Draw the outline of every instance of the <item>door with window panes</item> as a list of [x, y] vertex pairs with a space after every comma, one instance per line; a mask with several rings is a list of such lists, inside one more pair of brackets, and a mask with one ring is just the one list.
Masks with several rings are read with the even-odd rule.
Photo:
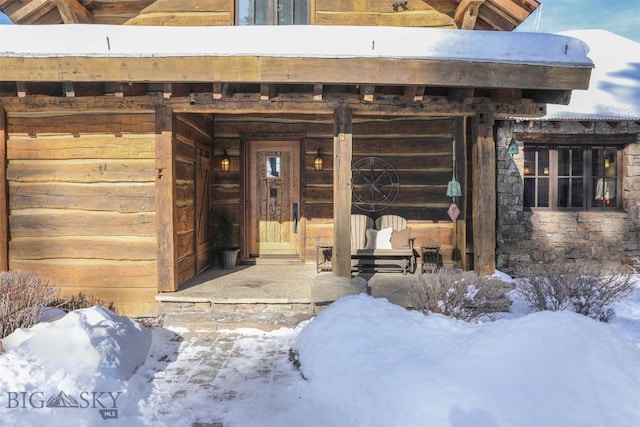
[[620, 160], [620, 148], [615, 146], [559, 145], [545, 145], [527, 144], [524, 150], [524, 206], [530, 208], [543, 208], [559, 210], [577, 210], [616, 209], [620, 206], [619, 190], [621, 183]]

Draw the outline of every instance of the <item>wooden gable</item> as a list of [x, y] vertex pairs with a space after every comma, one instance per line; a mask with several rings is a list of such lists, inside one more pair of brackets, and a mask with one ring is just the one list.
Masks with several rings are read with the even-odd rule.
[[[363, 2], [336, 0], [311, 0], [309, 22], [318, 25], [374, 25], [407, 26], [511, 31], [526, 19], [539, 5], [538, 0], [438, 0], [408, 1], [374, 0]], [[84, 23], [127, 25], [159, 25], [188, 26], [235, 25], [235, 0], [38, 0], [0, 0], [0, 8], [15, 24], [61, 24]]]

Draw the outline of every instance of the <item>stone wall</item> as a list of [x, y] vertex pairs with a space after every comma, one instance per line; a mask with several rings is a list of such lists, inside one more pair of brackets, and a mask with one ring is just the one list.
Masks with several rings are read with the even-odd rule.
[[[597, 121], [590, 129], [579, 122], [503, 122], [496, 130], [497, 158], [497, 185], [496, 269], [516, 277], [527, 276], [534, 265], [540, 263], [577, 262], [602, 264], [604, 268], [633, 263], [632, 259], [640, 256], [640, 124], [633, 122], [624, 122], [616, 126]], [[511, 140], [512, 133], [527, 133], [598, 134], [634, 133], [636, 143], [626, 146], [623, 153], [623, 208], [619, 211], [564, 212], [552, 211], [524, 211], [523, 206], [523, 181], [522, 172], [524, 165], [523, 143], [519, 142], [520, 153], [512, 157], [507, 152], [507, 147]]]

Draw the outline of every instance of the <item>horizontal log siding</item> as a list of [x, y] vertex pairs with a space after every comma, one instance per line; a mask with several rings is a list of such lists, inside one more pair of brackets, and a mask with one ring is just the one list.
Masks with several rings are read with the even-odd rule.
[[[208, 196], [200, 201], [196, 196], [196, 186], [204, 185], [203, 178], [204, 174], [198, 168], [209, 168], [209, 159], [211, 150], [212, 133], [211, 122], [213, 118], [209, 115], [184, 115], [177, 115], [174, 124], [174, 140], [176, 156], [176, 193], [177, 215], [176, 231], [177, 235], [178, 277], [179, 283], [183, 283], [210, 265], [212, 246], [209, 215], [210, 208]], [[204, 216], [202, 225], [198, 226], [198, 217], [197, 212]], [[198, 205], [205, 202], [205, 206]], [[205, 193], [211, 190], [206, 188]]]
[[[381, 157], [391, 163], [397, 170], [400, 182], [399, 196], [391, 207], [377, 214], [400, 214], [408, 219], [417, 245], [424, 243], [441, 243], [445, 263], [450, 263], [454, 239], [453, 226], [446, 212], [452, 200], [446, 197], [447, 184], [452, 177], [452, 155], [453, 119], [370, 119], [354, 116], [353, 131], [353, 160], [369, 156]], [[262, 117], [217, 115], [215, 119], [214, 204], [231, 211], [236, 224], [240, 224], [241, 179], [239, 158], [242, 135], [271, 135], [281, 133], [284, 139], [289, 134], [304, 134], [304, 168], [303, 208], [304, 218], [300, 221], [306, 228], [305, 252], [307, 262], [315, 262], [315, 246], [317, 242], [328, 243], [333, 241], [333, 117], [311, 116]], [[231, 171], [223, 174], [219, 169], [220, 159], [225, 150], [231, 159]], [[313, 171], [313, 161], [319, 149], [325, 166], [322, 171]], [[354, 213], [362, 213], [354, 208]]]
[[86, 113], [72, 115], [55, 113], [21, 114], [8, 112], [7, 167], [10, 216], [9, 269], [31, 271], [53, 281], [66, 294], [76, 294], [81, 292], [114, 302], [117, 310], [128, 314], [147, 315], [156, 313], [155, 296], [157, 292], [155, 210], [155, 156], [153, 126], [154, 114]]
[[393, 8], [393, 2], [386, 0], [370, 0], [365, 2], [357, 1], [331, 0], [315, 0], [315, 9], [312, 15], [312, 23], [318, 25], [381, 25], [409, 27], [413, 26], [422, 27], [457, 28], [452, 17], [435, 9], [430, 2], [409, 2], [406, 8], [400, 7]]
[[[138, 15], [126, 21], [125, 25], [181, 26], [201, 26], [230, 25], [234, 24], [233, 8], [234, 0], [156, 0], [148, 6], [143, 9]], [[100, 14], [95, 18], [95, 20], [100, 22]]]

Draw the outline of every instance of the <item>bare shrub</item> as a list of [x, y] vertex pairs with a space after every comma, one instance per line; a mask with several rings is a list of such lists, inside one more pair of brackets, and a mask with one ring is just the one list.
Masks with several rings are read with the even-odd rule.
[[89, 308], [95, 306], [101, 306], [106, 308], [115, 313], [116, 311], [114, 304], [100, 299], [94, 296], [85, 294], [82, 292], [74, 295], [65, 295], [52, 302], [51, 306], [67, 312], [85, 308]]
[[633, 274], [640, 274], [640, 258], [633, 258], [632, 261], [633, 261], [633, 265], [631, 267], [632, 272], [633, 270]]
[[414, 279], [409, 285], [409, 298], [413, 308], [427, 314], [437, 313], [467, 321], [473, 321], [482, 316], [502, 311], [508, 311], [511, 303], [504, 295], [512, 289], [511, 285], [496, 279], [481, 277], [470, 271], [466, 272], [447, 269], [441, 269], [434, 273], [424, 274]]
[[4, 338], [17, 329], [31, 327], [39, 321], [41, 308], [49, 306], [58, 296], [58, 290], [49, 282], [30, 272], [16, 270], [14, 271], [0, 272], [0, 338]]
[[564, 264], [538, 266], [534, 275], [519, 280], [517, 291], [529, 307], [539, 311], [546, 310], [554, 311], [569, 310], [601, 321], [606, 322], [613, 316], [614, 312], [610, 305], [626, 296], [632, 291], [633, 281], [630, 275], [620, 270], [607, 272], [599, 271], [597, 266], [582, 263]]

